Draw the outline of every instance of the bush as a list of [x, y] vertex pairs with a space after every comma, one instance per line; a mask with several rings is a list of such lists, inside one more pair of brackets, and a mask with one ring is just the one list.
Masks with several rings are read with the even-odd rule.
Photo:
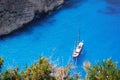
[[117, 66], [117, 63], [112, 61], [112, 58], [107, 59], [109, 60], [103, 60], [101, 64], [99, 62], [91, 67], [86, 67], [85, 65], [86, 74], [87, 72], [86, 80], [120, 80], [120, 70]]
[[1, 69], [4, 62], [4, 59], [0, 57], [0, 69]]
[[0, 75], [0, 80], [64, 80], [62, 79], [67, 80], [78, 80], [78, 76], [77, 75], [72, 77], [69, 75], [69, 72], [71, 65], [65, 66], [67, 67], [62, 67], [58, 68], [50, 64], [46, 58], [42, 57], [43, 58], [39, 58], [37, 62], [32, 65], [31, 67], [27, 66], [25, 71], [19, 72], [18, 71], [19, 67], [16, 67], [16, 69], [6, 70]]
[[[2, 73], [0, 75], [0, 80], [79, 80], [79, 75], [77, 74], [73, 76], [70, 75], [71, 64], [67, 65], [66, 67], [62, 67], [58, 68], [50, 63], [49, 62], [47, 58], [42, 57], [38, 59], [38, 61], [31, 66], [27, 66], [25, 71], [18, 72], [19, 68], [20, 67], [16, 67], [16, 69], [6, 70]], [[98, 62], [97, 64], [91, 66], [90, 63], [91, 62], [85, 62], [84, 67], [86, 71], [86, 75], [87, 74], [85, 78], [83, 79], [88, 80], [120, 80], [120, 70], [117, 66], [117, 63], [112, 61], [112, 58], [107, 59], [109, 60], [103, 60], [102, 63]], [[3, 58], [0, 58], [1, 66], [2, 66], [4, 61]]]

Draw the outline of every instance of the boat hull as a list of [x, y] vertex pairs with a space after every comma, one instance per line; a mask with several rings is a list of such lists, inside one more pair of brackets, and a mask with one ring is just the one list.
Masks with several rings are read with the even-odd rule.
[[83, 42], [80, 42], [73, 53], [73, 58], [78, 57], [81, 52], [81, 51], [83, 47]]

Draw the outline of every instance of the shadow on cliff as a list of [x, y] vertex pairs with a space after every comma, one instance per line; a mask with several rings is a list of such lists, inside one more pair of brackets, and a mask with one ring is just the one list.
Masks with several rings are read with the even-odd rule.
[[66, 0], [64, 4], [61, 6], [52, 11], [48, 11], [50, 12], [39, 14], [41, 13], [36, 12], [36, 15], [32, 21], [28, 23], [23, 25], [24, 26], [20, 28], [11, 32], [11, 33], [6, 35], [0, 36], [0, 40], [5, 40], [6, 38], [10, 38], [21, 35], [25, 33], [25, 34], [29, 33], [27, 34], [31, 34], [34, 27], [39, 27], [36, 25], [40, 25], [44, 22], [45, 23], [46, 22], [50, 24], [54, 23], [56, 21], [54, 19], [49, 21], [48, 22], [48, 18], [52, 17], [53, 16], [58, 13], [59, 13], [59, 11], [68, 9], [75, 8], [79, 5], [76, 4], [80, 3], [81, 4], [85, 1], [87, 0]]
[[[19, 28], [6, 35], [2, 35], [2, 36], [0, 36], [0, 40], [4, 40], [8, 38], [10, 38], [21, 35], [25, 33], [25, 34], [29, 34], [32, 33], [32, 31], [34, 27], [37, 27], [36, 25], [42, 24], [42, 22], [45, 22], [47, 20], [47, 18], [49, 18], [50, 16], [48, 16], [48, 13], [42, 13], [42, 14], [40, 14], [36, 12], [36, 15], [33, 20], [30, 22], [29, 23], [25, 24], [21, 28]], [[38, 15], [39, 14], [39, 15]], [[40, 16], [39, 15], [40, 15]]]
[[59, 12], [62, 8], [59, 9], [56, 9], [52, 11], [50, 11], [46, 13], [43, 12], [43, 13], [36, 12], [35, 15], [36, 15], [33, 20], [26, 24], [25, 24], [21, 27], [17, 29], [6, 35], [4, 35], [0, 36], [0, 40], [6, 40], [7, 38], [11, 38], [17, 36], [19, 36], [25, 33], [26, 34], [32, 34], [32, 32], [35, 27], [43, 27], [41, 25], [43, 24], [41, 23], [46, 23], [51, 24], [55, 22], [55, 19], [47, 20]]

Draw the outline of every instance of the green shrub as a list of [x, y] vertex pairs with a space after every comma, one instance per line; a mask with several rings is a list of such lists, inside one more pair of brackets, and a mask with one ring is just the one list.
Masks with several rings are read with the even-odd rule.
[[0, 57], [0, 70], [4, 62], [4, 59]]
[[[0, 80], [64, 80], [62, 79], [67, 80], [78, 80], [78, 76], [76, 74], [75, 78], [74, 76], [72, 77], [68, 74], [70, 69], [70, 65], [66, 66], [67, 67], [62, 67], [58, 68], [54, 66], [49, 63], [47, 58], [41, 57], [43, 58], [39, 58], [38, 61], [31, 66], [29, 66], [31, 67], [27, 66], [25, 71], [20, 72], [18, 71], [19, 69], [17, 66], [16, 69], [5, 70], [1, 75], [0, 73]], [[61, 72], [65, 74], [63, 74], [61, 76]]]
[[117, 63], [112, 61], [112, 58], [107, 59], [109, 60], [103, 60], [101, 64], [99, 62], [96, 64], [88, 68], [87, 66], [87, 69], [85, 65], [86, 74], [87, 72], [86, 80], [120, 80], [120, 70], [117, 66]]
[[[79, 80], [79, 75], [77, 74], [73, 76], [70, 75], [71, 64], [66, 66], [67, 67], [61, 67], [59, 68], [55, 66], [50, 63], [49, 62], [47, 58], [42, 57], [38, 59], [38, 61], [31, 66], [27, 66], [25, 71], [18, 72], [19, 68], [20, 67], [16, 67], [16, 69], [5, 70], [4, 72], [0, 74], [0, 80]], [[84, 64], [84, 67], [86, 71], [86, 77], [83, 79], [88, 80], [120, 80], [120, 70], [117, 66], [117, 63], [112, 61], [112, 58], [110, 58], [107, 60], [102, 61], [102, 63], [98, 62], [97, 64], [91, 66], [89, 61]], [[4, 61], [3, 58], [0, 58], [1, 64], [2, 67]]]

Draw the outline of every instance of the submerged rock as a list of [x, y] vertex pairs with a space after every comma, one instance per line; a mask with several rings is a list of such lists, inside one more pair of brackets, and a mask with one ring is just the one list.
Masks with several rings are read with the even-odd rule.
[[48, 13], [46, 12], [54, 10], [57, 7], [61, 5], [64, 1], [65, 0], [0, 0], [0, 36], [3, 35], [4, 35], [8, 34], [17, 29], [21, 27], [23, 27], [23, 25], [28, 23], [34, 19], [35, 15], [36, 12], [40, 14], [39, 15], [42, 13]]

